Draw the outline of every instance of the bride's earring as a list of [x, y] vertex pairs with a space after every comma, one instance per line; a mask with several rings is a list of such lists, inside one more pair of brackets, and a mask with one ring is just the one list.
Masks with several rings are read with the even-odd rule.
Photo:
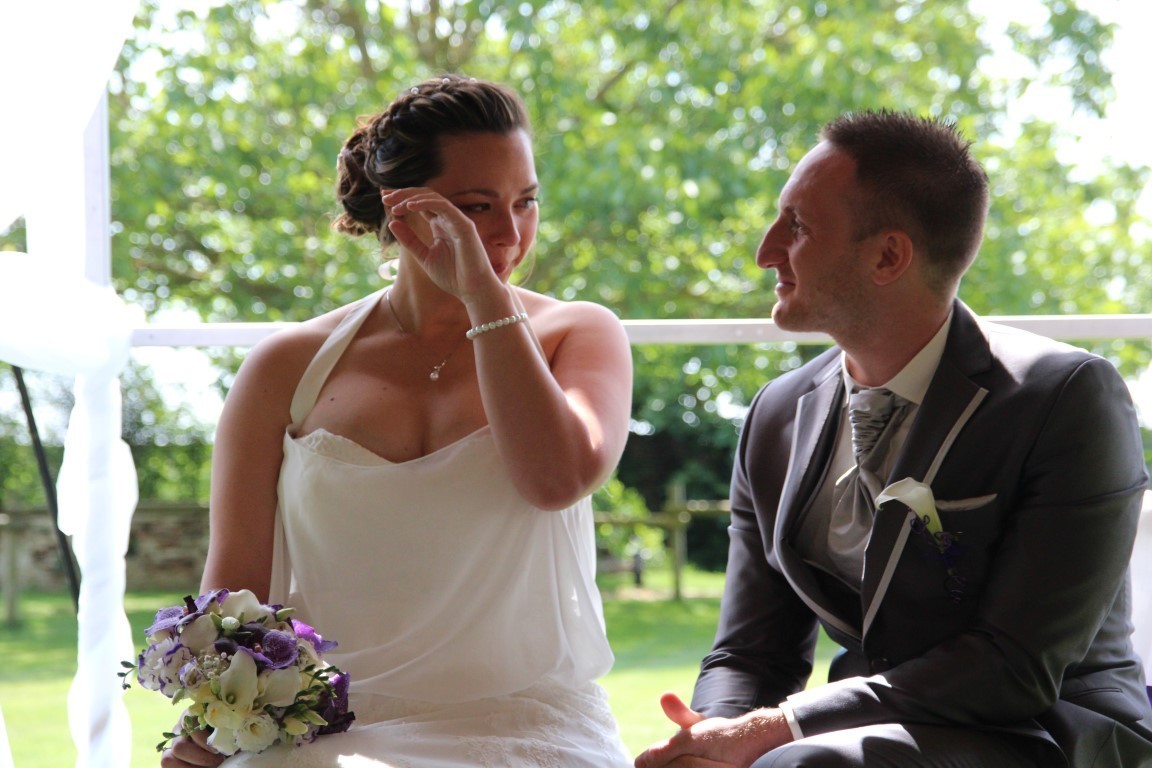
[[379, 266], [377, 271], [381, 279], [388, 282], [394, 282], [397, 276], [398, 270], [398, 258], [390, 258], [383, 261]]

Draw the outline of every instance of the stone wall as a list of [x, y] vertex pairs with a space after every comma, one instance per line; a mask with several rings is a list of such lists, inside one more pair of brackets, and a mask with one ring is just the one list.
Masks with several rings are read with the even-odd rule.
[[[185, 591], [195, 594], [199, 585], [208, 543], [208, 515], [206, 506], [159, 504], [145, 502], [138, 507], [133, 516], [126, 562], [127, 590]], [[43, 509], [0, 511], [0, 576], [6, 591], [12, 588], [11, 579], [17, 590], [67, 591], [67, 578], [48, 513]]]

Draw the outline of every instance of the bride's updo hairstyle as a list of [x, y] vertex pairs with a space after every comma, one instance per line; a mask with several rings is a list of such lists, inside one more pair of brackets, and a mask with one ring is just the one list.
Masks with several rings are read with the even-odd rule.
[[381, 199], [381, 189], [396, 189], [422, 185], [442, 172], [441, 137], [473, 133], [508, 134], [519, 129], [531, 132], [526, 108], [518, 95], [509, 88], [492, 82], [456, 75], [446, 75], [427, 80], [404, 91], [379, 115], [360, 117], [357, 129], [345, 143], [337, 162], [337, 198], [344, 210], [332, 223], [336, 230], [356, 236], [372, 233], [385, 245], [395, 241], [387, 227], [386, 215]]

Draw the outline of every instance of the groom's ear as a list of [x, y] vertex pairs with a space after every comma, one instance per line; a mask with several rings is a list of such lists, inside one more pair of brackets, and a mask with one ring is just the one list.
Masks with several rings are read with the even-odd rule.
[[914, 244], [906, 232], [900, 229], [888, 229], [868, 239], [872, 244], [872, 282], [878, 286], [887, 286], [897, 281], [910, 269], [917, 255]]

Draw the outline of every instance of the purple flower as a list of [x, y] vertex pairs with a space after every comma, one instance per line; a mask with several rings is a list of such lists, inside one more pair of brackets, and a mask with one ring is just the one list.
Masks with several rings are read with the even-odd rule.
[[249, 622], [240, 626], [238, 630], [234, 632], [234, 637], [247, 648], [254, 648], [261, 644], [265, 635], [269, 630], [262, 624], [258, 622]]
[[225, 599], [229, 593], [227, 589], [220, 589], [201, 595], [194, 599], [189, 595], [184, 598], [184, 604], [160, 609], [155, 616], [154, 623], [145, 632], [146, 636], [165, 631], [178, 631], [180, 627], [187, 625], [203, 614], [213, 602], [219, 603]]
[[151, 635], [161, 631], [171, 630], [177, 626], [183, 618], [185, 614], [185, 609], [181, 606], [170, 606], [172, 607], [162, 608], [157, 612], [153, 623], [149, 628], [145, 630], [145, 635]]
[[328, 681], [331, 686], [331, 695], [325, 694], [321, 697], [319, 712], [323, 718], [327, 721], [327, 725], [319, 727], [317, 735], [340, 733], [348, 730], [355, 718], [354, 713], [348, 710], [348, 701], [350, 681], [350, 675], [341, 672], [331, 676]]
[[296, 661], [298, 653], [295, 639], [289, 634], [275, 630], [269, 630], [264, 635], [260, 643], [254, 647], [254, 656], [258, 664], [262, 667], [272, 669], [282, 669], [291, 665]]
[[322, 636], [318, 633], [310, 626], [294, 618], [291, 621], [293, 629], [297, 637], [308, 641], [319, 655], [335, 649], [339, 644], [335, 641], [325, 641]]
[[210, 604], [214, 602], [220, 604], [224, 602], [230, 593], [229, 589], [224, 588], [211, 591], [203, 595], [198, 596], [194, 602], [195, 610], [201, 613], [207, 610]]
[[234, 655], [239, 649], [239, 645], [232, 638], [222, 637], [214, 642], [213, 646], [215, 651], [219, 654], [229, 656]]
[[948, 599], [957, 604], [963, 601], [968, 583], [962, 571], [957, 565], [957, 559], [963, 550], [961, 539], [963, 534], [959, 532], [940, 531], [932, 532], [928, 517], [914, 518], [911, 522], [912, 531], [926, 540], [934, 547], [933, 557], [941, 562], [945, 569], [944, 589]]
[[137, 658], [137, 680], [142, 687], [152, 690], [156, 690], [171, 698], [178, 686], [180, 669], [192, 659], [192, 654], [186, 647], [170, 637], [148, 647]]

